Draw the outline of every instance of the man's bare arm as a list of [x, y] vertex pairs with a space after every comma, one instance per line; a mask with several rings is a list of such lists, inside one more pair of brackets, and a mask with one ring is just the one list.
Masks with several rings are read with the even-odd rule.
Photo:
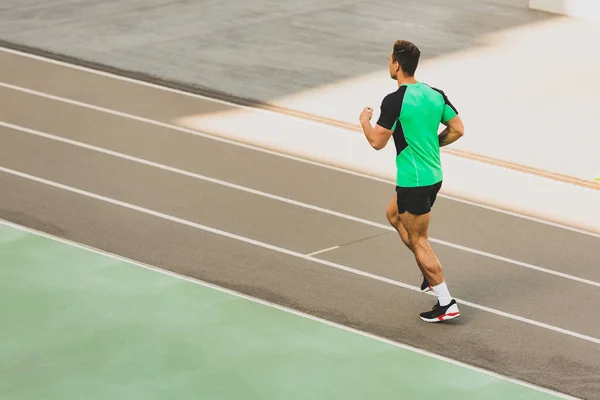
[[361, 124], [364, 133], [369, 143], [374, 149], [379, 150], [385, 147], [393, 133], [391, 130], [385, 128], [378, 124], [374, 126], [371, 125], [372, 109], [366, 107], [361, 114], [360, 119]]
[[464, 126], [460, 116], [457, 115], [453, 118], [445, 123], [446, 127], [438, 136], [439, 142], [440, 147], [446, 146], [456, 141], [461, 138], [464, 134]]

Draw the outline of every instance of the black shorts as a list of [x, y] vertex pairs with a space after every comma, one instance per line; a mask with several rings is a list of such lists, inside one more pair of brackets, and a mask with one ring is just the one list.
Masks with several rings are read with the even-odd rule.
[[442, 186], [442, 182], [441, 181], [433, 185], [416, 187], [402, 187], [396, 186], [398, 212], [401, 214], [407, 211], [412, 214], [417, 215], [421, 215], [430, 212], [436, 199], [437, 194]]

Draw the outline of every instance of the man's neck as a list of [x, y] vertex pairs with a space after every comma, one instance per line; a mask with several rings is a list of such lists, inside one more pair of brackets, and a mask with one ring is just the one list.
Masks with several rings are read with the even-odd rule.
[[399, 87], [404, 84], [413, 84], [418, 82], [413, 75], [413, 77], [410, 77], [398, 76], [397, 80], [398, 82], [398, 87]]

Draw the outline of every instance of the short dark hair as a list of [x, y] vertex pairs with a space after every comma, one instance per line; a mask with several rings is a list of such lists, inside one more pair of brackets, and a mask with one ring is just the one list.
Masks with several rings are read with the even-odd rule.
[[392, 58], [394, 62], [398, 62], [406, 76], [413, 77], [417, 68], [420, 56], [420, 51], [417, 46], [413, 43], [409, 41], [403, 40], [397, 40], [394, 44]]

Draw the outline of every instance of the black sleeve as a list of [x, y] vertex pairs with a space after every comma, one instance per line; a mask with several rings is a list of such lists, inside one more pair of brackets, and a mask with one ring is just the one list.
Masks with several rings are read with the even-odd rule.
[[458, 115], [458, 111], [455, 106], [451, 103], [445, 92], [437, 88], [431, 88], [441, 94], [444, 100], [446, 106], [450, 108], [451, 109], [451, 113], [454, 113], [454, 115]]
[[452, 109], [455, 114], [459, 114], [458, 110], [457, 109], [450, 101], [446, 95], [444, 93], [444, 98], [447, 106], [448, 106]]
[[383, 100], [381, 104], [380, 111], [380, 116], [377, 122], [377, 124], [387, 129], [392, 130], [398, 119], [399, 118], [401, 109], [404, 92], [405, 91], [401, 90], [387, 95]]

